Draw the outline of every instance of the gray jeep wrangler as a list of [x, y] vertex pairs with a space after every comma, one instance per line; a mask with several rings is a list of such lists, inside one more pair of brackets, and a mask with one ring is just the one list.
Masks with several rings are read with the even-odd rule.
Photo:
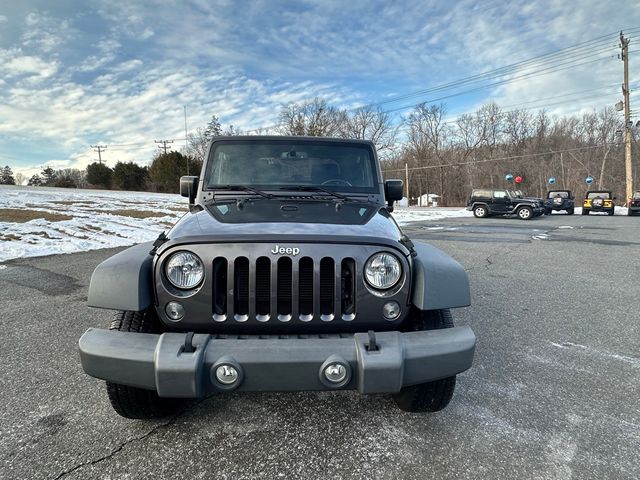
[[402, 181], [383, 179], [373, 143], [365, 141], [295, 137], [218, 137], [212, 141], [200, 177], [182, 177], [180, 185], [181, 194], [189, 198], [190, 211], [156, 241], [131, 247], [102, 262], [93, 272], [87, 302], [94, 307], [117, 310], [109, 330], [90, 328], [78, 341], [84, 372], [106, 382], [108, 397], [117, 413], [128, 418], [150, 418], [170, 415], [187, 399], [234, 391], [358, 390], [362, 394], [391, 393], [401, 410], [430, 413], [444, 408], [452, 398], [457, 374], [471, 368], [476, 340], [470, 327], [454, 327], [450, 309], [470, 305], [469, 282], [463, 267], [445, 253], [427, 244], [409, 241], [391, 216], [394, 202], [402, 197]]

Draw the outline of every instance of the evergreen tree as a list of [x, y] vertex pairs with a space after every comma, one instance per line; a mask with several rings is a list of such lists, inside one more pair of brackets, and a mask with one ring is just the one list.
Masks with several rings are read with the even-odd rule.
[[49, 186], [53, 185], [56, 179], [56, 172], [51, 167], [47, 167], [42, 169], [41, 175], [43, 183], [42, 184], [46, 186], [49, 185]]
[[189, 173], [194, 174], [199, 173], [203, 163], [189, 156], [183, 155], [179, 152], [171, 151], [166, 154], [162, 153], [156, 155], [153, 160], [151, 165], [148, 170], [150, 179], [158, 190], [167, 192], [176, 193], [179, 191], [179, 181], [180, 177], [187, 174], [187, 162], [189, 162]]
[[8, 166], [6, 166], [1, 170], [0, 177], [0, 184], [7, 185], [15, 185], [15, 179], [13, 175], [12, 169]]
[[147, 169], [133, 162], [117, 162], [113, 171], [113, 181], [117, 187], [123, 190], [144, 190], [144, 189], [148, 175]]
[[42, 186], [42, 180], [40, 176], [36, 174], [35, 174], [29, 179], [28, 184], [28, 186]]
[[112, 169], [105, 165], [97, 162], [87, 165], [86, 174], [86, 179], [89, 184], [105, 188], [106, 189], [110, 189], [112, 185], [113, 172]]
[[213, 137], [222, 135], [223, 133], [222, 126], [218, 119], [216, 115], [212, 115], [211, 119], [208, 123], [206, 127], [204, 132], [204, 136], [207, 142], [210, 141]]

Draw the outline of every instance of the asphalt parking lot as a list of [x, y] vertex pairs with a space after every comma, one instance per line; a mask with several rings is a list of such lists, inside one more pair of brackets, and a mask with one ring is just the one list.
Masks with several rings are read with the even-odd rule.
[[107, 250], [12, 261], [0, 265], [1, 332], [0, 421], [0, 478], [90, 479], [95, 478], [399, 478], [640, 479], [640, 218], [625, 217], [553, 215], [532, 220], [463, 218], [414, 224], [404, 230], [413, 238], [428, 241], [450, 253], [466, 267], [472, 281], [473, 307], [454, 311], [456, 323], [472, 325], [478, 339], [474, 368], [459, 376], [455, 397], [447, 410], [430, 416], [401, 413], [386, 396], [362, 397], [354, 393], [238, 394], [213, 396], [198, 402], [176, 417], [159, 422], [128, 421], [116, 415], [108, 403], [103, 383], [82, 374], [76, 342], [87, 327], [106, 327], [111, 313], [85, 307], [87, 288], [93, 267], [117, 250]]

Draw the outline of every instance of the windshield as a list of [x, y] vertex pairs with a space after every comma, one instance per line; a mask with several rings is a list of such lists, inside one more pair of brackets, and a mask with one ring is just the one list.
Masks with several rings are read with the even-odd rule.
[[559, 197], [564, 198], [568, 198], [569, 195], [568, 192], [564, 191], [552, 191], [548, 193], [548, 198], [554, 198]]
[[594, 199], [598, 197], [603, 198], [610, 198], [610, 196], [609, 192], [590, 192], [587, 194], [587, 198], [592, 199]]
[[640, 200], [640, 191], [634, 193], [632, 198], [635, 200]]
[[232, 185], [250, 186], [266, 190], [278, 190], [297, 187], [321, 187], [328, 190], [357, 193], [378, 193], [375, 161], [370, 147], [366, 145], [346, 144], [331, 142], [292, 142], [288, 140], [237, 141], [231, 140], [215, 143], [210, 154], [206, 175], [206, 186], [210, 189]]

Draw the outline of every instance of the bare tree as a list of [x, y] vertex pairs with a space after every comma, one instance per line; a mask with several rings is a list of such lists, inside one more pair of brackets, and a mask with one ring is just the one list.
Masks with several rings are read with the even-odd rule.
[[208, 147], [210, 140], [211, 139], [207, 137], [205, 128], [198, 128], [193, 132], [188, 134], [187, 139], [187, 149], [186, 154], [191, 156], [197, 160], [203, 162], [207, 153]]
[[279, 117], [279, 122], [278, 131], [284, 135], [330, 137], [340, 135], [341, 129], [345, 121], [346, 113], [345, 111], [329, 105], [326, 100], [319, 98], [301, 104], [291, 103], [282, 108]]
[[340, 133], [341, 137], [367, 140], [372, 141], [376, 146], [377, 151], [381, 154], [381, 157], [388, 156], [395, 147], [398, 133], [399, 125], [394, 126], [390, 114], [379, 109], [374, 109], [369, 106], [356, 109], [353, 113], [344, 115], [343, 123], [340, 126]]

